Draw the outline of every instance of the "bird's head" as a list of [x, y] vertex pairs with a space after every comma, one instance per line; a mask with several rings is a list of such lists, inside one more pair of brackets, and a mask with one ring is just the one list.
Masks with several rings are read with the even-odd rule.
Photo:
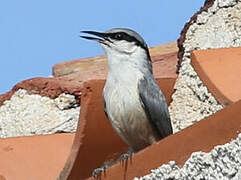
[[93, 40], [99, 42], [105, 51], [106, 55], [107, 55], [107, 59], [114, 59], [112, 58], [119, 59], [141, 59], [146, 58], [144, 59], [149, 59], [150, 57], [147, 45], [141, 36], [133, 30], [125, 28], [115, 28], [105, 32], [87, 31], [82, 31], [80, 32], [84, 33], [96, 36], [95, 37], [91, 36], [79, 36], [81, 37], [89, 40]]

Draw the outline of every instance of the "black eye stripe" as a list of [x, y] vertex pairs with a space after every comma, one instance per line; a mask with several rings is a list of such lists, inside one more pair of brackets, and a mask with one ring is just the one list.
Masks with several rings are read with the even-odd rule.
[[119, 40], [124, 40], [129, 42], [133, 42], [137, 45], [143, 47], [144, 49], [148, 48], [146, 47], [138, 40], [133, 36], [130, 35], [124, 32], [118, 32], [116, 33], [107, 33], [106, 36], [112, 39]]
[[123, 32], [119, 32], [117, 33], [108, 33], [107, 36], [112, 39], [119, 40], [125, 40], [129, 42], [134, 42], [138, 41], [139, 42], [136, 38], [127, 34]]

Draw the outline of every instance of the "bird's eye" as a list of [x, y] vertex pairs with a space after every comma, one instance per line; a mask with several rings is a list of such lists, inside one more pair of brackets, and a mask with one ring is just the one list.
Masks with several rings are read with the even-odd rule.
[[123, 39], [123, 38], [122, 34], [118, 33], [115, 35], [115, 39], [119, 40]]

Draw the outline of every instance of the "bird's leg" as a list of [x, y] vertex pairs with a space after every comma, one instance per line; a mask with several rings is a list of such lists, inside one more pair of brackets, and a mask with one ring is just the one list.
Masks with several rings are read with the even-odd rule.
[[[119, 161], [108, 161], [110, 162], [105, 162], [103, 166], [100, 167], [93, 170], [92, 175], [93, 177], [97, 179], [100, 178], [102, 171], [105, 174], [106, 169], [108, 168], [115, 163]], [[122, 164], [125, 160], [127, 160], [133, 156], [131, 155], [135, 152], [132, 150], [130, 150], [126, 153], [121, 155], [119, 160]]]

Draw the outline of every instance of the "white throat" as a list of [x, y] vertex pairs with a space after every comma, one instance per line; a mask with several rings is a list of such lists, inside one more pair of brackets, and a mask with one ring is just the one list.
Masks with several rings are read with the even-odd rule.
[[107, 60], [109, 71], [109, 72], [118, 71], [122, 71], [122, 73], [125, 73], [125, 70], [130, 69], [136, 70], [145, 71], [145, 65], [148, 60], [146, 59], [148, 58], [146, 52], [141, 47], [135, 46], [135, 48], [131, 47], [133, 48], [128, 52], [123, 52], [117, 51], [113, 49], [109, 48], [104, 48]]

